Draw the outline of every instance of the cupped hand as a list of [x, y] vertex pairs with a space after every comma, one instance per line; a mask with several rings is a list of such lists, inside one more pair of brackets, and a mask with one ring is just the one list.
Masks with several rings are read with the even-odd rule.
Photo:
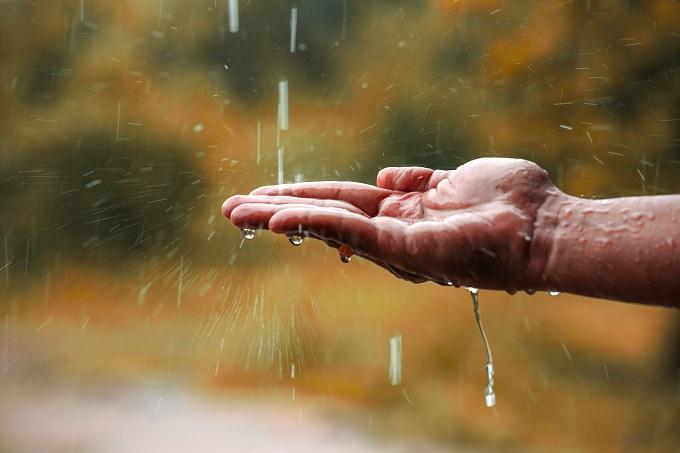
[[223, 205], [223, 214], [239, 228], [262, 228], [286, 235], [298, 234], [322, 240], [335, 248], [346, 243], [357, 254], [387, 269], [399, 277], [415, 282], [433, 281], [442, 284], [451, 284], [512, 291], [531, 288], [535, 277], [529, 272], [536, 221], [541, 207], [548, 196], [559, 192], [550, 181], [547, 172], [532, 162], [518, 159], [498, 158], [483, 158], [471, 161], [451, 171], [435, 170], [418, 167], [391, 167], [379, 172], [376, 186], [351, 182], [314, 182], [260, 187], [249, 194], [230, 197]]

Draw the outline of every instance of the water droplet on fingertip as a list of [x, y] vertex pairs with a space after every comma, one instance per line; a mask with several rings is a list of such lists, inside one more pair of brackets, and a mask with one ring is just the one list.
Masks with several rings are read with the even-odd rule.
[[340, 256], [341, 261], [344, 263], [349, 263], [354, 252], [352, 248], [345, 244], [343, 244], [338, 248], [338, 252]]
[[248, 240], [252, 240], [255, 236], [255, 229], [245, 228], [243, 229], [242, 230], [242, 235], [244, 239]]
[[303, 237], [299, 235], [292, 235], [287, 238], [292, 245], [297, 246], [301, 245], [303, 242]]

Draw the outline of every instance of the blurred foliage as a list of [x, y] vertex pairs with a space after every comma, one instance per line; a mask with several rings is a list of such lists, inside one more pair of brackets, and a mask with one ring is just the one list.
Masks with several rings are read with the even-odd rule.
[[[592, 197], [680, 192], [680, 3], [674, 1], [330, 0], [240, 0], [240, 32], [230, 34], [226, 0], [0, 0], [0, 262], [0, 286], [10, 325], [25, 323], [29, 343], [46, 318], [74, 327], [74, 339], [91, 319], [102, 329], [89, 357], [123, 346], [106, 332], [107, 319], [134, 332], [121, 367], [99, 364], [106, 372], [127, 374], [135, 359], [156, 372], [165, 366], [163, 337], [169, 330], [183, 340], [185, 369], [210, 369], [203, 378], [219, 388], [260, 382], [242, 369], [258, 365], [267, 369], [258, 379], [279, 382], [289, 361], [317, 368], [305, 388], [407, 415], [393, 424], [404, 429], [416, 417], [414, 428], [431, 437], [483, 442], [487, 422], [497, 445], [553, 446], [565, 436], [558, 425], [569, 419], [569, 446], [631, 447], [624, 434], [647, 446], [656, 432], [669, 446], [677, 442], [677, 405], [663, 406], [667, 387], [651, 391], [657, 370], [676, 383], [678, 369], [665, 358], [677, 355], [677, 347], [663, 337], [673, 318], [634, 307], [595, 308], [584, 303], [543, 309], [527, 304], [491, 306], [492, 339], [501, 338], [499, 386], [507, 385], [508, 413], [491, 421], [452, 395], [478, 394], [478, 342], [467, 337], [473, 325], [448, 314], [430, 298], [424, 308], [409, 305], [435, 295], [433, 288], [404, 289], [376, 271], [337, 272], [336, 286], [328, 286], [322, 271], [336, 268], [337, 256], [319, 258], [322, 248], [301, 247], [305, 262], [290, 266], [290, 246], [266, 239], [244, 248], [239, 234], [221, 221], [219, 209], [225, 197], [276, 181], [277, 83], [287, 78], [290, 88], [290, 130], [282, 132], [285, 180], [348, 179], [371, 182], [380, 167], [412, 164], [449, 169], [478, 156], [522, 156], [545, 166], [559, 186], [570, 193]], [[393, 330], [403, 330], [413, 377], [415, 409], [398, 390], [385, 387], [381, 350]], [[289, 52], [290, 8], [299, 8], [296, 53]], [[230, 354], [233, 370], [219, 374], [220, 354]], [[614, 329], [645, 316], [650, 320], [629, 332]], [[361, 301], [337, 312], [320, 306], [320, 300], [338, 306], [355, 299]], [[609, 357], [611, 373], [604, 384], [600, 361]], [[151, 335], [146, 359], [135, 349]], [[109, 306], [120, 300], [132, 300], [117, 311]], [[102, 287], [111, 292], [92, 305]], [[76, 358], [64, 368], [81, 370]], [[102, 272], [96, 285], [89, 281], [94, 272]], [[227, 337], [226, 351], [213, 348]], [[146, 328], [152, 322], [160, 331], [150, 334]], [[593, 426], [610, 416], [612, 425]], [[191, 312], [170, 312], [194, 304]], [[525, 362], [536, 364], [537, 371], [524, 369]]]
[[[678, 3], [665, 1], [637, 2], [581, 1], [577, 2], [427, 1], [245, 1], [240, 4], [240, 32], [229, 33], [226, 0], [109, 2], [101, 0], [36, 2], [19, 0], [0, 2], [2, 37], [0, 79], [0, 140], [5, 197], [2, 204], [11, 255], [18, 254], [19, 243], [38, 230], [42, 239], [34, 238], [33, 254], [52, 253], [51, 246], [74, 236], [94, 250], [108, 257], [116, 245], [122, 257], [141, 233], [135, 218], [154, 229], [157, 240], [207, 247], [207, 236], [227, 247], [223, 237], [205, 234], [202, 225], [225, 196], [273, 180], [276, 170], [274, 139], [278, 80], [288, 78], [291, 88], [291, 130], [285, 133], [285, 180], [347, 178], [371, 182], [378, 168], [390, 165], [421, 165], [447, 169], [480, 155], [505, 155], [530, 158], [547, 167], [560, 186], [570, 191], [591, 196], [672, 192], [678, 190], [680, 112]], [[289, 53], [290, 7], [300, 9], [296, 53]], [[109, 174], [95, 190], [87, 190], [88, 177], [98, 170]], [[262, 165], [253, 165], [259, 123]], [[47, 204], [69, 218], [67, 223], [45, 211]], [[154, 206], [151, 199], [165, 190], [167, 183], [164, 203]], [[135, 171], [133, 183], [118, 184], [128, 171]], [[34, 207], [29, 214], [15, 215], [18, 205]], [[192, 216], [161, 214], [170, 207]], [[189, 218], [201, 236], [187, 234]], [[204, 188], [191, 187], [199, 179]]]
[[161, 154], [162, 141], [158, 140], [151, 148], [145, 142], [128, 140], [118, 141], [104, 139], [105, 135], [92, 132], [87, 136], [32, 148], [4, 160], [6, 176], [0, 187], [3, 193], [0, 221], [5, 228], [5, 248], [17, 261], [11, 265], [35, 273], [49, 256], [77, 257], [80, 262], [94, 250], [95, 264], [108, 261], [114, 265], [136, 252], [173, 253], [181, 246], [181, 239], [191, 222], [192, 211], [206, 194], [203, 182], [187, 152], [173, 144], [166, 144]]

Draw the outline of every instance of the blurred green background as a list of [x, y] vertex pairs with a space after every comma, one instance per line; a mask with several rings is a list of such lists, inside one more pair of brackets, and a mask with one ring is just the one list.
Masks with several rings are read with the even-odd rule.
[[[448, 169], [481, 156], [524, 157], [545, 167], [562, 190], [586, 197], [680, 193], [680, 3], [674, 1], [240, 0], [238, 33], [229, 32], [228, 0], [0, 0], [0, 310], [3, 346], [0, 398], [0, 451], [30, 451], [36, 438], [55, 438], [53, 451], [108, 451], [100, 445], [107, 437], [69, 423], [97, 420], [92, 400], [107, 408], [110, 392], [188, 395], [229, 407], [235, 400], [278, 408], [304, 429], [306, 411], [336, 427], [352, 427], [369, 451], [402, 437], [426, 443], [421, 448], [491, 450], [672, 450], [680, 447], [680, 317], [677, 311], [572, 297], [481, 292], [482, 311], [497, 364], [497, 408], [483, 407], [484, 359], [466, 291], [403, 282], [359, 259], [343, 266], [334, 252], [308, 240], [300, 249], [265, 233], [249, 243], [219, 215], [224, 198], [277, 180], [277, 109], [279, 80], [289, 81], [290, 128], [282, 132], [284, 181], [347, 179], [372, 183], [380, 167], [415, 164]], [[403, 335], [403, 383], [392, 387], [387, 379], [389, 337]], [[189, 431], [204, 423], [186, 407], [173, 413]], [[298, 8], [295, 53], [290, 50], [291, 8]], [[151, 419], [165, 413], [156, 397], [144, 410]], [[130, 435], [122, 425], [118, 437]]]

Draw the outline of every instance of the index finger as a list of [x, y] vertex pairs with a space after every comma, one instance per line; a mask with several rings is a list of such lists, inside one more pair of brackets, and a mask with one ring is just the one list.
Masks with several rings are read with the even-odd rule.
[[261, 187], [252, 191], [249, 195], [267, 195], [292, 196], [304, 198], [329, 199], [340, 200], [350, 203], [360, 209], [371, 217], [377, 215], [380, 202], [388, 196], [397, 193], [396, 191], [380, 188], [366, 184], [354, 182], [328, 181], [310, 182], [291, 184], [286, 184]]
[[403, 233], [403, 224], [395, 219], [379, 217], [375, 220], [344, 210], [325, 207], [297, 207], [280, 211], [273, 215], [269, 221], [269, 229], [273, 232], [281, 234], [292, 234], [298, 232], [302, 232], [325, 241], [348, 245], [360, 255], [365, 255], [388, 262], [394, 261], [394, 256], [403, 253], [402, 241], [398, 239]]

